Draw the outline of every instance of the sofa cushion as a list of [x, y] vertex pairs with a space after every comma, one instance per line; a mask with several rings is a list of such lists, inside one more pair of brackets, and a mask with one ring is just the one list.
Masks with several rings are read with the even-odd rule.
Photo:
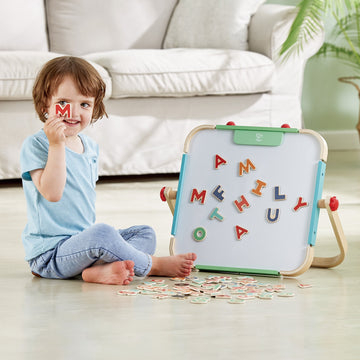
[[0, 7], [1, 20], [0, 23], [0, 51], [15, 50], [23, 50], [46, 51], [48, 50], [48, 45], [46, 27], [45, 15], [44, 0], [12, 0], [8, 1], [2, 1]]
[[157, 49], [161, 48], [163, 40], [176, 0], [108, 0], [104, 1], [94, 0], [46, 0], [50, 46], [50, 51], [75, 55], [81, 55], [95, 52], [134, 48], [152, 48]]
[[[28, 100], [32, 99], [32, 90], [36, 76], [43, 65], [51, 59], [62, 55], [48, 52], [37, 52], [23, 51], [9, 52], [5, 51], [0, 53], [0, 100]], [[105, 69], [96, 64], [92, 63], [102, 77], [106, 84], [107, 88], [106, 94], [109, 98], [111, 91], [111, 80]]]
[[112, 98], [128, 97], [165, 96], [223, 95], [221, 94], [246, 94], [270, 91], [274, 70], [274, 63], [268, 58], [259, 54], [245, 51], [213, 49], [186, 49], [144, 50], [126, 50], [88, 55], [84, 57], [105, 67], [112, 77]]
[[167, 33], [164, 42], [164, 48], [219, 48], [243, 50], [248, 50], [248, 27], [251, 17], [265, 0], [180, 0], [171, 19]]

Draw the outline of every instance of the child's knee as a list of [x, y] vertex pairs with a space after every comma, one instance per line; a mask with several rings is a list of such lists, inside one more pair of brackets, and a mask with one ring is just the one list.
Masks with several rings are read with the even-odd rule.
[[[101, 259], [105, 256], [108, 256], [109, 253], [113, 254], [116, 253], [116, 247], [114, 247], [118, 240], [119, 236], [115, 228], [109, 225], [103, 223], [95, 224], [88, 229], [86, 235], [84, 232], [84, 236], [86, 244], [85, 246], [89, 252], [89, 256], [94, 259]], [[106, 259], [105, 262], [111, 262], [117, 259]]]
[[115, 228], [109, 225], [102, 223], [97, 223], [99, 224], [95, 224], [89, 229], [91, 232], [89, 239], [92, 239], [94, 242], [94, 244], [98, 244], [100, 245], [104, 239], [109, 239], [113, 238], [117, 236], [117, 233]]
[[154, 229], [151, 227], [146, 225], [143, 227], [143, 231], [144, 235], [145, 236], [151, 240], [157, 241], [156, 240], [156, 235]]
[[152, 250], [151, 253], [154, 253], [156, 249], [156, 234], [153, 228], [149, 226], [144, 226], [142, 230], [142, 233], [143, 237], [147, 239], [149, 248]]

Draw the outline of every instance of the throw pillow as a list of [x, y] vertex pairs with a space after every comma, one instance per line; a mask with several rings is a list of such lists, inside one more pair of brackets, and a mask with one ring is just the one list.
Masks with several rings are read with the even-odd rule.
[[248, 50], [248, 27], [251, 17], [266, 0], [180, 0], [170, 21], [169, 27], [164, 42], [164, 48], [221, 48], [243, 50]]

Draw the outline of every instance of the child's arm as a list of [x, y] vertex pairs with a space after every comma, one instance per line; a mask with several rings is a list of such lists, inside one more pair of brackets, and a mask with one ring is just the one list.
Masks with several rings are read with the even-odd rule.
[[65, 143], [65, 136], [64, 131], [66, 127], [63, 122], [63, 118], [58, 115], [54, 115], [47, 120], [44, 126], [44, 131], [47, 136], [49, 143], [48, 157], [46, 165], [44, 169], [37, 169], [30, 172], [31, 177], [36, 187], [43, 197], [49, 201], [56, 202], [60, 200], [62, 196], [66, 181]]

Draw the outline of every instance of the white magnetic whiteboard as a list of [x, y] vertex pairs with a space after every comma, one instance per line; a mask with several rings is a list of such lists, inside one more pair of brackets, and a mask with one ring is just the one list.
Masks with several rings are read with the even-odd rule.
[[[191, 137], [188, 151], [184, 155], [177, 196], [172, 232], [175, 239], [174, 253], [195, 252], [198, 256], [195, 264], [200, 265], [220, 267], [278, 271], [291, 271], [302, 265], [305, 260], [307, 247], [315, 242], [318, 215], [317, 202], [321, 197], [325, 166], [321, 158], [323, 144], [319, 143], [319, 136], [282, 129], [229, 127], [222, 126], [221, 128], [199, 130]], [[278, 144], [262, 145], [261, 138], [272, 134], [281, 139]], [[250, 133], [249, 145], [241, 144], [243, 132], [246, 139]], [[240, 136], [240, 143], [235, 143], [235, 133]]]

